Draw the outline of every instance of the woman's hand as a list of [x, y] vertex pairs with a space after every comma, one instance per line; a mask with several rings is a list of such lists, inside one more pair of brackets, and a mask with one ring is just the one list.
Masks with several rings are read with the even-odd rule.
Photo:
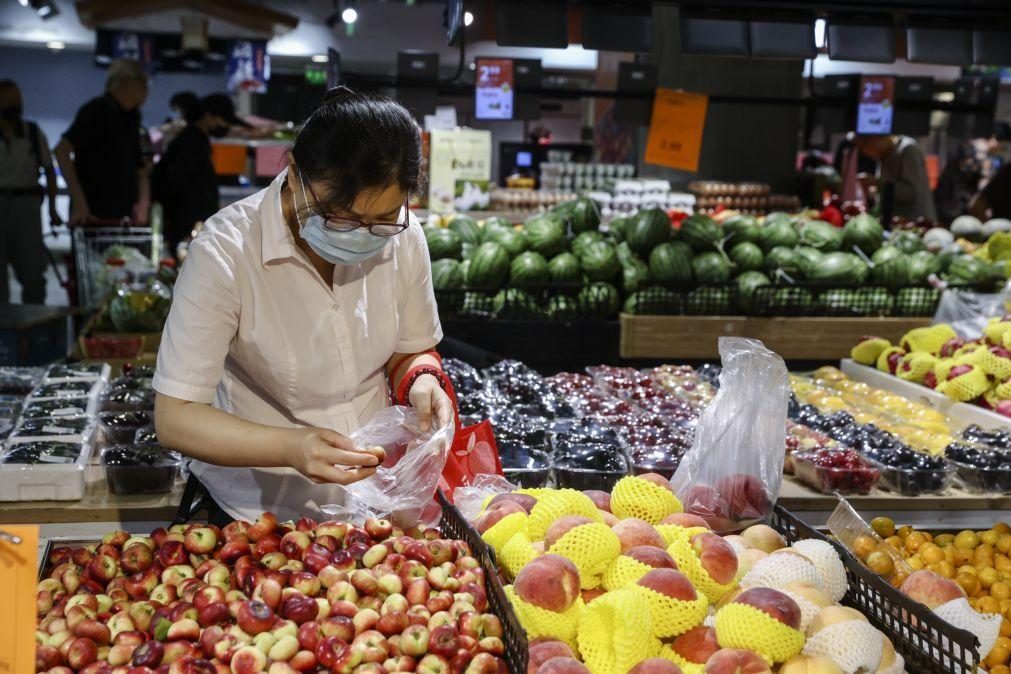
[[285, 448], [286, 463], [306, 477], [316, 483], [332, 483], [347, 485], [371, 476], [384, 458], [377, 452], [356, 449], [350, 438], [330, 430], [315, 428], [290, 430], [290, 443]]
[[441, 428], [453, 421], [453, 410], [452, 403], [448, 395], [442, 388], [439, 381], [434, 375], [424, 374], [417, 379], [408, 393], [408, 400], [417, 413], [422, 431], [428, 431], [434, 415], [436, 427]]

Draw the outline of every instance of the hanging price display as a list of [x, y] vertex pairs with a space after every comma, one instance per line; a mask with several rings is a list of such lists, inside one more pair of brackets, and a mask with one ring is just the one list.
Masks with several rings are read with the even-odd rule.
[[645, 156], [646, 163], [664, 166], [675, 169], [697, 172], [709, 96], [661, 88], [657, 88], [647, 142]]

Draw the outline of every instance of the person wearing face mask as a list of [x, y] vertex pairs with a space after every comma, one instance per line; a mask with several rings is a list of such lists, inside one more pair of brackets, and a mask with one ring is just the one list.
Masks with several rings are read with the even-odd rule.
[[56, 148], [55, 153], [71, 195], [71, 225], [79, 225], [94, 219], [117, 220], [128, 217], [136, 224], [146, 224], [150, 202], [148, 175], [142, 148], [140, 108], [148, 94], [148, 75], [137, 61], [122, 59], [112, 62], [107, 73], [105, 94], [91, 100], [79, 109], [71, 126], [64, 134]]
[[332, 90], [299, 130], [286, 169], [267, 188], [211, 216], [191, 243], [175, 286], [172, 307], [165, 326], [154, 381], [156, 430], [161, 443], [193, 458], [191, 469], [221, 510], [212, 519], [240, 518], [253, 521], [264, 511], [274, 512], [280, 520], [319, 516], [321, 505], [342, 502], [337, 484], [348, 484], [372, 475], [382, 458], [354, 445], [347, 437], [393, 399], [415, 407], [423, 426], [452, 424], [454, 413], [439, 357], [432, 350], [442, 339], [425, 236], [406, 206], [422, 183], [420, 130], [408, 111], [395, 101], [341, 88]]
[[50, 220], [54, 227], [62, 223], [55, 204], [57, 185], [51, 156], [46, 136], [34, 122], [22, 120], [23, 108], [21, 91], [13, 80], [1, 80], [0, 85], [0, 213], [4, 213], [0, 221], [0, 304], [9, 303], [8, 265], [12, 266], [19, 284], [22, 288], [21, 301], [26, 304], [43, 304], [46, 296], [46, 257], [43, 239], [40, 206], [43, 190], [39, 183], [40, 171], [45, 174]]
[[164, 234], [170, 252], [175, 254], [181, 241], [188, 240], [195, 226], [220, 210], [218, 180], [212, 159], [211, 139], [226, 136], [232, 126], [247, 126], [236, 114], [232, 100], [226, 94], [213, 94], [205, 97], [187, 109], [185, 127], [171, 143], [152, 172], [152, 198], [163, 205], [164, 219]]

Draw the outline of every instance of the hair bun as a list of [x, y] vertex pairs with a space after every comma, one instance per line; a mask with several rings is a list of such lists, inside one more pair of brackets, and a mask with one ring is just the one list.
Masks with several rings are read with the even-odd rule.
[[323, 99], [323, 102], [327, 102], [338, 98], [350, 96], [355, 94], [354, 90], [344, 85], [338, 85], [328, 90]]

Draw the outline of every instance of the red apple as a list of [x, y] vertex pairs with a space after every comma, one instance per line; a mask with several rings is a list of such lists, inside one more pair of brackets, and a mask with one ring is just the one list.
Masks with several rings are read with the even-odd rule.
[[[275, 514], [266, 511], [255, 523], [246, 527], [245, 532], [251, 542], [255, 543], [267, 536], [273, 534], [277, 531], [278, 524]], [[228, 527], [225, 528], [226, 539], [231, 537], [227, 535]]]
[[131, 662], [134, 667], [148, 667], [153, 669], [158, 667], [162, 662], [164, 655], [164, 646], [160, 643], [156, 641], [149, 641], [142, 644], [135, 649], [133, 653]]
[[154, 554], [150, 547], [142, 543], [134, 543], [125, 549], [122, 554], [119, 561], [120, 566], [125, 573], [132, 574], [140, 572], [150, 568], [154, 560]]
[[390, 537], [393, 529], [393, 525], [391, 521], [387, 519], [382, 519], [368, 518], [364, 524], [364, 529], [374, 541], [383, 541]]
[[218, 540], [217, 534], [211, 529], [207, 527], [198, 527], [188, 531], [185, 537], [184, 545], [187, 551], [194, 554], [205, 554], [211, 552], [216, 547]]
[[280, 616], [297, 624], [301, 624], [309, 621], [316, 620], [319, 614], [319, 604], [312, 598], [300, 593], [294, 593], [282, 599], [278, 612]]
[[417, 664], [416, 671], [419, 674], [451, 674], [449, 659], [433, 653], [429, 653], [422, 658]]
[[259, 633], [267, 631], [272, 627], [275, 617], [273, 610], [263, 602], [254, 600], [244, 602], [240, 605], [236, 620], [239, 627], [248, 634], [254, 636]]
[[428, 646], [429, 652], [448, 658], [455, 654], [459, 644], [459, 636], [456, 628], [452, 625], [442, 625], [430, 631]]

